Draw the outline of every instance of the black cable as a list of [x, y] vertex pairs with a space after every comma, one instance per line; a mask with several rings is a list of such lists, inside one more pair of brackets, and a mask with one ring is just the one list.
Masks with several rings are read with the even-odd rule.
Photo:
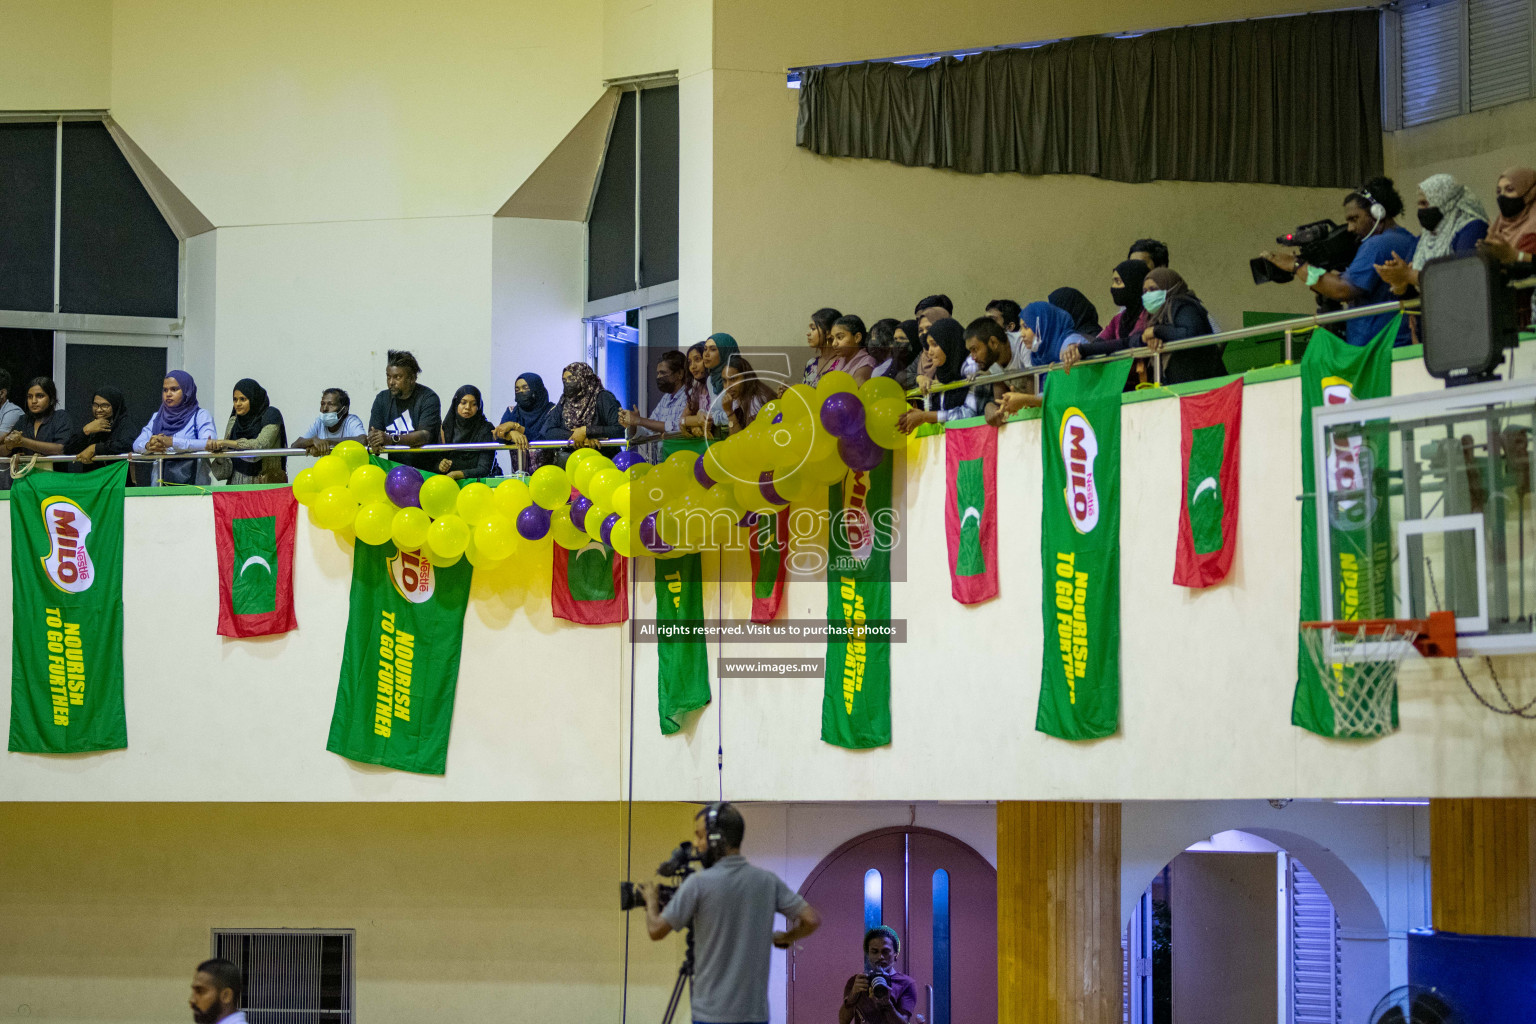
[[[630, 598], [629, 620], [631, 632], [630, 643], [629, 729], [628, 771], [626, 804], [625, 879], [629, 879], [632, 873], [635, 736], [635, 673], [636, 649], [634, 634], [634, 613], [637, 607], [639, 559], [631, 559], [629, 568]], [[623, 975], [621, 994], [621, 1024], [627, 1021], [627, 1000], [630, 962], [631, 924], [629, 913], [624, 913], [625, 929]]]

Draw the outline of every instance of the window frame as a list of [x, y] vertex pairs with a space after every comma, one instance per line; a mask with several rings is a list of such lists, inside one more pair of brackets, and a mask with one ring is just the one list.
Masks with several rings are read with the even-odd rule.
[[[1381, 34], [1382, 119], [1384, 130], [1392, 132], [1415, 128], [1464, 115], [1536, 98], [1536, 2], [1526, 0], [1530, 22], [1530, 44], [1527, 54], [1528, 83], [1525, 94], [1489, 104], [1474, 106], [1472, 94], [1472, 28], [1473, 6], [1482, 0], [1447, 0], [1443, 4], [1431, 0], [1397, 0], [1382, 9]], [[1404, 19], [1408, 11], [1432, 6], [1455, 8], [1459, 37], [1455, 42], [1459, 93], [1455, 112], [1409, 123], [1405, 119], [1405, 83], [1403, 43]]]
[[[356, 930], [351, 928], [244, 928], [215, 927], [210, 929], [210, 959], [219, 957], [219, 941], [221, 936], [251, 937], [270, 936], [281, 937], [298, 936], [339, 937], [343, 939], [344, 957], [344, 989], [346, 1010], [315, 1010], [315, 1015], [337, 1015], [349, 1024], [357, 1024], [356, 978]], [[248, 1003], [250, 984], [248, 978], [242, 978], [245, 988], [240, 1009], [258, 1013], [282, 1012], [261, 1008], [252, 1008], [244, 1004]]]

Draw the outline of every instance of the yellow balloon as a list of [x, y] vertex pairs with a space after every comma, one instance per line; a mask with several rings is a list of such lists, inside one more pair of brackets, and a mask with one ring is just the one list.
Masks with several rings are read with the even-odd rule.
[[362, 506], [357, 513], [354, 522], [354, 527], [358, 539], [370, 545], [381, 545], [391, 540], [394, 518], [396, 511], [395, 506], [387, 501], [377, 501]]
[[796, 384], [787, 389], [778, 400], [783, 416], [786, 421], [819, 415], [819, 408], [824, 396], [818, 396], [815, 388], [804, 384]]
[[594, 503], [586, 518], [585, 525], [588, 536], [593, 540], [601, 542], [601, 527], [604, 520], [613, 513], [611, 508]]
[[414, 507], [406, 507], [395, 513], [391, 529], [391, 537], [400, 551], [416, 551], [422, 548], [426, 541], [431, 523], [430, 517], [422, 509]]
[[322, 491], [310, 506], [311, 520], [324, 529], [340, 530], [352, 524], [358, 510], [356, 503], [347, 487], [343, 486], [332, 486]]
[[297, 473], [293, 481], [292, 490], [298, 503], [307, 507], [311, 505], [322, 489], [319, 479], [312, 468], [307, 468]]
[[464, 485], [459, 489], [456, 506], [457, 514], [471, 527], [477, 526], [495, 511], [493, 490], [487, 485], [478, 481]]
[[354, 474], [357, 469], [370, 464], [367, 449], [359, 442], [348, 439], [340, 442], [331, 449], [331, 453], [343, 462]]
[[631, 482], [626, 481], [614, 489], [610, 497], [611, 508], [622, 517], [628, 517], [631, 509]]
[[459, 484], [451, 478], [443, 475], [433, 475], [425, 479], [420, 489], [418, 499], [423, 510], [434, 519], [441, 518], [454, 512], [458, 496]]
[[474, 546], [490, 561], [498, 561], [510, 557], [516, 548], [519, 536], [513, 521], [498, 513], [493, 513], [473, 528]]
[[535, 472], [529, 482], [529, 489], [533, 502], [550, 511], [556, 511], [569, 502], [571, 486], [566, 472], [557, 466], [543, 466]]
[[610, 532], [610, 543], [614, 550], [621, 556], [628, 557], [632, 555], [630, 522], [627, 518], [621, 517], [615, 524]]
[[[626, 484], [626, 479], [622, 471], [615, 468], [601, 469], [589, 479], [589, 490], [583, 491], [597, 504], [611, 507], [613, 494], [618, 487]], [[589, 465], [596, 460], [588, 460]]]
[[338, 456], [331, 454], [319, 458], [311, 469], [320, 485], [319, 489], [324, 490], [334, 487], [346, 487], [349, 483], [352, 471], [345, 462]]
[[572, 522], [568, 506], [563, 506], [553, 511], [550, 534], [556, 543], [570, 550], [578, 549], [586, 545], [590, 540], [587, 534]]
[[387, 479], [387, 472], [380, 467], [369, 464], [365, 464], [353, 470], [349, 479], [348, 487], [356, 501], [363, 506], [387, 500], [385, 487]]
[[442, 558], [451, 558], [462, 555], [468, 543], [470, 533], [469, 528], [462, 518], [450, 513], [435, 519], [429, 528], [427, 536], [427, 547]]
[[893, 450], [905, 446], [908, 436], [899, 430], [899, 421], [909, 407], [905, 399], [901, 397], [884, 398], [866, 408], [866, 429], [870, 438], [878, 445], [884, 448]]
[[595, 474], [614, 468], [612, 461], [605, 456], [591, 452], [587, 449], [581, 449], [589, 452], [589, 457], [582, 460], [572, 469], [569, 465], [567, 471], [572, 485], [581, 493], [591, 498], [590, 483]]
[[835, 450], [829, 457], [820, 460], [808, 463], [802, 470], [810, 480], [827, 485], [841, 481], [849, 470]]
[[812, 438], [808, 461], [823, 461], [829, 458], [837, 458], [837, 438], [820, 423], [819, 418], [812, 422]]
[[493, 505], [496, 512], [515, 522], [519, 513], [533, 503], [527, 484], [521, 479], [509, 478], [501, 481], [493, 490]]
[[904, 401], [905, 393], [901, 386], [892, 378], [882, 376], [870, 378], [859, 387], [858, 396], [868, 412], [879, 402], [894, 398]]
[[834, 370], [821, 376], [815, 389], [818, 399], [813, 408], [819, 418], [820, 404], [834, 393], [845, 392], [857, 394], [859, 387], [852, 375], [844, 371]]
[[600, 454], [594, 449], [582, 447], [574, 450], [567, 458], [567, 467], [568, 471], [573, 469], [578, 466], [589, 457]]
[[439, 555], [428, 546], [422, 550], [423, 557], [433, 566], [439, 568], [446, 568], [458, 563], [463, 557], [462, 553], [450, 557]]
[[814, 438], [813, 422], [807, 417], [773, 425], [767, 429], [766, 442], [763, 446], [769, 462], [776, 470], [796, 467], [808, 460]]
[[811, 484], [810, 478], [801, 466], [775, 471], [772, 483], [775, 491], [788, 503], [801, 502], [804, 490]]

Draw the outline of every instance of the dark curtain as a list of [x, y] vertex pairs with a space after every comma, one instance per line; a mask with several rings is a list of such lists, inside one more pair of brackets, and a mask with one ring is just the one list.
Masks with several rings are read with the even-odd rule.
[[1032, 48], [988, 51], [960, 59], [948, 57], [926, 68], [870, 63], [810, 69], [802, 79], [796, 144], [827, 156], [873, 158], [971, 173], [1084, 174], [1120, 181], [1191, 180], [1350, 188], [1382, 172], [1378, 13], [1367, 9], [1164, 30], [1129, 39], [1086, 37]]

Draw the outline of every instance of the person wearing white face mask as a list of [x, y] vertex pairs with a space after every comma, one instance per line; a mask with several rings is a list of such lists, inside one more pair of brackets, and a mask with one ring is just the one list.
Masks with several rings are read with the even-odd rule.
[[319, 457], [327, 454], [332, 446], [344, 440], [354, 440], [366, 444], [367, 430], [360, 418], [350, 413], [350, 399], [346, 391], [339, 388], [329, 388], [322, 392], [319, 415], [304, 434], [293, 443], [294, 447], [307, 449], [312, 456]]

